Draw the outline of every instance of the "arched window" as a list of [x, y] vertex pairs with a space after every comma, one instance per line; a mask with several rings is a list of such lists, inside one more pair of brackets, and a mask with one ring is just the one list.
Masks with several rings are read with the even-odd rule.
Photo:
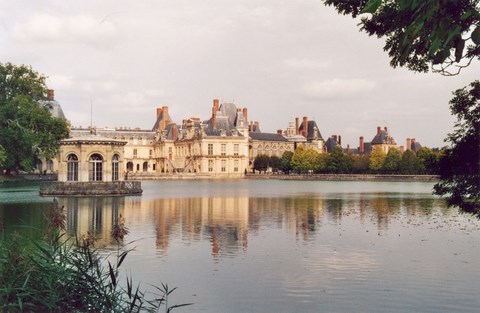
[[119, 155], [117, 154], [115, 154], [112, 159], [112, 181], [118, 181], [119, 177]]
[[78, 157], [74, 154], [69, 154], [67, 158], [67, 181], [78, 181]]
[[127, 165], [127, 171], [132, 172], [134, 167], [133, 164], [133, 162], [128, 162]]
[[148, 162], [144, 162], [143, 165], [143, 172], [147, 172], [148, 168]]
[[102, 181], [103, 161], [103, 159], [101, 155], [97, 154], [93, 154], [90, 158], [89, 163], [89, 181]]
[[53, 171], [53, 162], [51, 160], [47, 160], [46, 165], [46, 169], [47, 173], [52, 173]]

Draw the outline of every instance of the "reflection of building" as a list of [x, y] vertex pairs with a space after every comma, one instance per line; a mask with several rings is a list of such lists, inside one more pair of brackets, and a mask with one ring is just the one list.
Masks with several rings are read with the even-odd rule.
[[67, 234], [70, 236], [82, 236], [88, 233], [94, 237], [99, 246], [103, 246], [116, 243], [114, 239], [111, 237], [112, 227], [117, 224], [120, 215], [124, 215], [125, 201], [125, 197], [73, 197], [63, 198], [59, 198], [59, 205], [65, 206], [67, 215]]

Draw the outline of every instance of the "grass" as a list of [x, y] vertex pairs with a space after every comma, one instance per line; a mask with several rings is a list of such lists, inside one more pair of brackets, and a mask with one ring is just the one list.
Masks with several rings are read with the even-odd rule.
[[55, 199], [46, 215], [47, 229], [44, 239], [39, 241], [27, 240], [15, 234], [6, 238], [0, 237], [0, 312], [157, 312], [164, 311], [168, 313], [175, 309], [192, 304], [168, 305], [168, 297], [176, 288], [170, 288], [166, 283], [154, 287], [155, 293], [148, 293], [140, 288], [140, 284], [134, 284], [131, 276], [126, 276], [126, 282], [120, 283], [120, 267], [131, 250], [122, 250], [120, 242], [128, 232], [123, 217], [119, 217], [119, 223], [113, 227], [112, 235], [117, 241], [117, 251], [113, 258], [105, 255], [94, 248], [94, 241], [89, 234], [80, 237], [66, 238], [64, 234], [65, 226], [65, 212]]

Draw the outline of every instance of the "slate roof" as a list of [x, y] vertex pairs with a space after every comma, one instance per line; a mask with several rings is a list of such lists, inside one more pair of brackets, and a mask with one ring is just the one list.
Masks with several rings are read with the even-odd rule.
[[171, 119], [168, 113], [169, 112], [166, 112], [162, 111], [159, 116], [158, 116], [156, 121], [153, 127], [152, 126], [152, 130], [156, 130], [159, 129], [161, 120], [165, 120], [166, 122], [167, 123], [171, 123], [172, 120]]
[[47, 108], [49, 110], [53, 117], [64, 119], [66, 119], [66, 118], [62, 109], [59, 103], [55, 100], [42, 100], [38, 102], [39, 106]]
[[[307, 140], [323, 140], [323, 138], [315, 121], [312, 120], [307, 122]], [[302, 122], [299, 128], [299, 131], [303, 131], [304, 127], [305, 127], [303, 122]]]
[[422, 145], [418, 142], [415, 141], [414, 143], [413, 141], [410, 148], [415, 152], [416, 152], [422, 148]]
[[391, 137], [387, 130], [381, 130], [379, 134], [378, 132], [374, 137], [371, 142], [372, 145], [381, 144], [391, 144], [395, 145], [396, 144], [392, 136]]
[[330, 137], [331, 138], [328, 138], [325, 144], [326, 146], [327, 152], [332, 152], [335, 146], [340, 146], [339, 144], [334, 138]]
[[269, 133], [253, 132], [249, 132], [249, 137], [254, 140], [269, 141], [288, 141], [285, 137], [279, 134], [275, 133]]

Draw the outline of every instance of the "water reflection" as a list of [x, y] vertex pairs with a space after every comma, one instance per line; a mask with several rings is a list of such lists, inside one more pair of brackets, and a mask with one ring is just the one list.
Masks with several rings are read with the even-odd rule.
[[262, 231], [274, 228], [291, 232], [297, 240], [307, 241], [313, 240], [324, 222], [341, 225], [344, 216], [354, 216], [357, 222], [361, 224], [368, 222], [376, 225], [379, 234], [388, 230], [390, 221], [402, 216], [429, 216], [435, 208], [445, 214], [449, 212], [441, 200], [433, 198], [419, 198], [405, 197], [388, 193], [364, 193], [341, 198], [335, 196], [321, 197], [317, 194], [308, 194], [292, 197], [245, 197], [167, 198], [144, 200], [140, 197], [124, 197], [60, 198], [59, 203], [67, 208], [67, 235], [91, 233], [97, 240], [97, 244], [105, 246], [117, 243], [110, 236], [113, 225], [117, 223], [120, 215], [125, 217], [127, 225], [132, 224], [153, 229], [155, 236], [155, 247], [160, 254], [167, 254], [171, 242], [177, 237], [189, 242], [204, 241], [209, 242], [211, 254], [215, 260], [248, 251], [249, 238], [256, 236]]

